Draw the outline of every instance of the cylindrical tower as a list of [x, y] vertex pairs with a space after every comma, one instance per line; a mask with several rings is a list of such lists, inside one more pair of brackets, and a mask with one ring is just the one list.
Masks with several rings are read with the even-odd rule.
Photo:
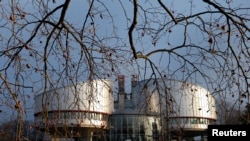
[[108, 129], [108, 119], [113, 111], [113, 82], [109, 80], [103, 79], [98, 80], [93, 80], [82, 83], [79, 83], [75, 85], [69, 85], [61, 88], [53, 89], [49, 91], [41, 93], [35, 97], [35, 122], [37, 127], [41, 130], [45, 130], [52, 134], [56, 134], [59, 136], [65, 136], [63, 135], [72, 136], [81, 136], [82, 134], [86, 135], [86, 134], [90, 135], [92, 131], [100, 131], [104, 129]]
[[176, 136], [191, 136], [199, 135], [203, 134], [206, 130], [209, 124], [213, 124], [217, 119], [216, 112], [215, 98], [211, 95], [209, 91], [204, 88], [194, 84], [186, 82], [173, 80], [161, 79], [147, 79], [139, 82], [135, 88], [132, 94], [134, 102], [139, 109], [144, 110], [145, 113], [158, 113], [160, 116], [165, 118], [163, 124], [166, 129], [166, 133], [169, 134], [170, 132], [176, 134]]

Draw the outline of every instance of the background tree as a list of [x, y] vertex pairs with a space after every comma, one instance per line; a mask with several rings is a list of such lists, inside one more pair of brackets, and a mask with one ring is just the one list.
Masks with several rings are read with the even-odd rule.
[[248, 104], [245, 106], [245, 110], [244, 110], [242, 115], [241, 113], [241, 118], [240, 119], [242, 124], [248, 124], [249, 126], [250, 119], [249, 121], [250, 117], [250, 104]]
[[188, 1], [175, 0], [166, 2], [161, 0], [151, 1], [140, 1], [136, 0], [126, 1], [111, 1], [88, 0], [79, 2], [67, 0], [63, 1], [36, 0], [26, 1], [12, 0], [8, 1], [2, 0], [0, 4], [0, 45], [0, 92], [1, 118], [6, 119], [17, 119], [16, 137], [21, 140], [23, 127], [22, 121], [28, 118], [32, 118], [33, 106], [33, 97], [39, 93], [69, 84], [75, 84], [79, 82], [99, 78], [109, 78], [115, 80], [117, 74], [124, 73], [128, 75], [138, 73], [141, 79], [166, 77], [191, 82], [205, 87], [211, 91], [218, 100], [217, 104], [229, 101], [236, 104], [238, 109], [242, 108], [243, 103], [249, 103], [249, 64], [250, 60], [249, 43], [250, 38], [249, 29], [250, 22], [249, 1], [245, 0], [239, 1], [228, 0], [222, 1], [210, 0], [196, 1], [192, 0]]
[[239, 105], [236, 105], [237, 103], [232, 104], [232, 103], [224, 101], [219, 101], [220, 103], [216, 105], [218, 105], [217, 110], [217, 119], [216, 124], [224, 124], [228, 125], [229, 124], [233, 125], [238, 124], [242, 124], [242, 120], [241, 116], [245, 114], [244, 113], [243, 109], [239, 108]]

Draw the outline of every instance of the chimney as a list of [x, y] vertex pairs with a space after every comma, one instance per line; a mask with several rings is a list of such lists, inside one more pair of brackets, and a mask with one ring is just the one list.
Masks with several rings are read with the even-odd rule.
[[119, 104], [119, 108], [120, 110], [124, 109], [124, 103], [125, 89], [124, 87], [125, 83], [124, 85], [125, 81], [125, 76], [123, 75], [118, 75], [118, 96], [119, 100], [118, 98]]
[[124, 87], [125, 83], [124, 85], [125, 77], [124, 75], [118, 75], [118, 89], [119, 93], [122, 92], [124, 93], [125, 91]]
[[138, 81], [138, 75], [134, 74], [132, 75], [131, 76], [131, 92], [136, 85]]
[[132, 75], [131, 76], [131, 99], [133, 96], [132, 95], [134, 87], [137, 85], [138, 81], [138, 75], [134, 74]]

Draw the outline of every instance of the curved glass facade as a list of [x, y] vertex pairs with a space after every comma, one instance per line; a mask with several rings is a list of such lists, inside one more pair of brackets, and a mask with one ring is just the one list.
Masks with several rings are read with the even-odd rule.
[[[104, 113], [97, 112], [93, 112], [79, 111], [81, 110], [77, 111], [73, 111], [67, 110], [69, 111], [50, 111], [46, 114], [48, 115], [48, 120], [52, 120], [69, 119], [90, 119], [94, 120], [107, 121], [109, 115]], [[43, 116], [42, 118], [42, 114], [41, 112], [34, 115], [38, 121], [38, 119], [42, 120]]]
[[160, 118], [158, 117], [146, 115], [115, 115], [115, 114], [110, 117], [110, 122], [109, 140], [112, 141], [157, 141], [160, 139], [161, 133], [161, 129]]
[[180, 125], [193, 124], [202, 124], [206, 125], [206, 126], [210, 124], [210, 119], [206, 118], [198, 117], [174, 117], [176, 118], [171, 118], [169, 125], [170, 123], [170, 125], [175, 124], [175, 125], [182, 124]]

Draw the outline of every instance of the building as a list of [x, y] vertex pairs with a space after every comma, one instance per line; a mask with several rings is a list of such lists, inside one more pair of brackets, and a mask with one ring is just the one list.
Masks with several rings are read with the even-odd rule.
[[62, 138], [73, 138], [80, 139], [86, 141], [90, 141], [90, 139], [95, 137], [95, 133], [102, 133], [108, 129], [108, 120], [113, 111], [114, 107], [113, 100], [114, 102], [113, 89], [113, 82], [109, 80], [94, 80], [81, 83], [74, 85], [70, 85], [60, 88], [51, 90], [38, 95], [35, 98], [35, 124], [38, 129], [43, 132], [48, 133], [52, 136], [54, 140]]
[[206, 89], [191, 83], [181, 81], [162, 79], [151, 79], [139, 81], [137, 75], [131, 76], [131, 93], [125, 93], [125, 79], [124, 75], [118, 75], [118, 100], [114, 101], [113, 89], [114, 85], [112, 81], [108, 80], [95, 80], [46, 92], [46, 94], [41, 94], [36, 97], [36, 103], [35, 118], [37, 126], [41, 130], [46, 131], [56, 138], [66, 137], [87, 141], [145, 141], [180, 140], [190, 140], [195, 136], [205, 136], [208, 124], [213, 124], [217, 119], [216, 114], [215, 99]]

